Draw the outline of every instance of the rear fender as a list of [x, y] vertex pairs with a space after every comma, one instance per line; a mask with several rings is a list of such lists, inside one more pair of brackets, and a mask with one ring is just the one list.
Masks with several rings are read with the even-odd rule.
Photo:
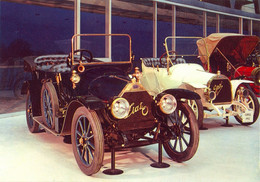
[[38, 91], [41, 90], [42, 84], [39, 80], [29, 80], [31, 81], [27, 81], [23, 84], [21, 93], [24, 94], [22, 93], [26, 94], [29, 89], [32, 103], [33, 112], [33, 116], [40, 116], [41, 114], [41, 92]]
[[29, 81], [24, 81], [24, 82], [21, 89], [21, 94], [23, 95], [27, 94], [28, 88], [29, 90], [29, 84], [30, 86]]
[[197, 100], [201, 99], [199, 95], [199, 94], [196, 93], [192, 91], [185, 89], [169, 89], [164, 91], [160, 94], [158, 95], [165, 94], [170, 94], [174, 96], [177, 100], [186, 99], [193, 100]]
[[232, 91], [233, 99], [235, 96], [236, 91], [239, 86], [239, 85], [244, 84], [246, 86], [251, 83], [255, 83], [253, 81], [247, 80], [231, 80]]

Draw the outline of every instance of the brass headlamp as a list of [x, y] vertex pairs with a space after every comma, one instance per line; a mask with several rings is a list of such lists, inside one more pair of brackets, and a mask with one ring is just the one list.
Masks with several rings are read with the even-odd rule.
[[76, 70], [74, 70], [73, 69], [72, 74], [70, 78], [71, 81], [73, 85], [73, 89], [77, 88], [76, 87], [76, 84], [80, 82], [80, 76], [78, 75]]

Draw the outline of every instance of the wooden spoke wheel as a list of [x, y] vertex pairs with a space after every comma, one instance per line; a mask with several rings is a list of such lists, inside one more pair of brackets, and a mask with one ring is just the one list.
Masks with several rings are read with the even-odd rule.
[[78, 108], [75, 112], [73, 117], [72, 124], [71, 138], [74, 156], [80, 169], [87, 175], [91, 175], [97, 173], [100, 169], [102, 165], [103, 161], [104, 153], [104, 138], [102, 129], [100, 121], [95, 111], [90, 111], [85, 107], [83, 106]]
[[58, 110], [59, 106], [58, 102], [58, 98], [54, 85], [50, 82], [47, 82], [43, 83], [41, 91], [41, 109], [44, 123], [49, 127], [49, 128], [54, 129], [55, 125], [56, 113]]
[[39, 124], [33, 120], [33, 111], [32, 102], [31, 98], [30, 91], [27, 92], [26, 105], [26, 116], [27, 124], [28, 128], [31, 133], [35, 133], [39, 131]]
[[163, 146], [166, 152], [172, 159], [173, 160], [179, 162], [186, 161], [192, 158], [195, 154], [197, 150], [199, 141], [199, 131], [197, 122], [194, 114], [192, 110], [188, 105], [187, 103], [179, 102], [176, 111], [172, 114], [167, 117], [167, 124], [169, 128], [167, 135], [170, 139], [164, 141]]

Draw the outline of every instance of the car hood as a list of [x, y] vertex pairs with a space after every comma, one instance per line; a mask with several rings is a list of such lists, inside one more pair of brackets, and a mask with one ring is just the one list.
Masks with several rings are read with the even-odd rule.
[[215, 74], [206, 72], [201, 65], [200, 65], [192, 63], [187, 64], [179, 64], [171, 66], [168, 75], [167, 68], [160, 68], [146, 67], [143, 63], [142, 66], [143, 76], [140, 81], [141, 81], [142, 85], [153, 95], [155, 95], [165, 90], [169, 89], [178, 88], [183, 84], [188, 84], [195, 88], [206, 88], [209, 80], [217, 74]]
[[180, 84], [185, 83], [191, 85], [196, 88], [206, 88], [209, 80], [217, 74], [210, 73], [205, 71], [201, 65], [192, 63], [187, 63], [189, 64], [179, 64], [171, 67], [170, 70], [171, 78], [175, 80]]
[[128, 80], [120, 75], [103, 75], [99, 77], [98, 77], [91, 82], [89, 86], [89, 93], [103, 100], [105, 100], [107, 101], [114, 97], [119, 95], [122, 91], [125, 86], [129, 83], [129, 80]]

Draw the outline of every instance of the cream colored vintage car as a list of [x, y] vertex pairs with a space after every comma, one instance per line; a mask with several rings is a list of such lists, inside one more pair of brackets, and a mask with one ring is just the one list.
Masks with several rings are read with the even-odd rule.
[[[204, 54], [205, 55], [199, 54], [198, 46], [205, 46], [205, 50], [208, 50], [208, 46], [201, 37], [167, 37], [164, 44], [166, 51], [160, 58], [141, 58], [142, 64], [142, 75], [141, 82], [144, 87], [149, 91], [151, 95], [156, 95], [164, 90], [171, 88], [183, 88], [197, 93], [201, 96], [201, 100], [192, 101], [189, 103], [193, 109], [197, 118], [200, 128], [203, 128], [203, 118], [216, 117], [220, 116], [226, 119], [226, 126], [230, 126], [228, 122], [229, 116], [234, 116], [239, 123], [243, 125], [251, 125], [257, 120], [259, 113], [259, 103], [254, 93], [246, 87], [253, 81], [245, 80], [230, 80], [218, 70], [217, 74], [206, 72], [200, 63], [201, 63], [200, 59], [208, 60], [210, 55]], [[191, 46], [185, 45], [191, 43]], [[175, 51], [168, 50], [170, 49]]]

